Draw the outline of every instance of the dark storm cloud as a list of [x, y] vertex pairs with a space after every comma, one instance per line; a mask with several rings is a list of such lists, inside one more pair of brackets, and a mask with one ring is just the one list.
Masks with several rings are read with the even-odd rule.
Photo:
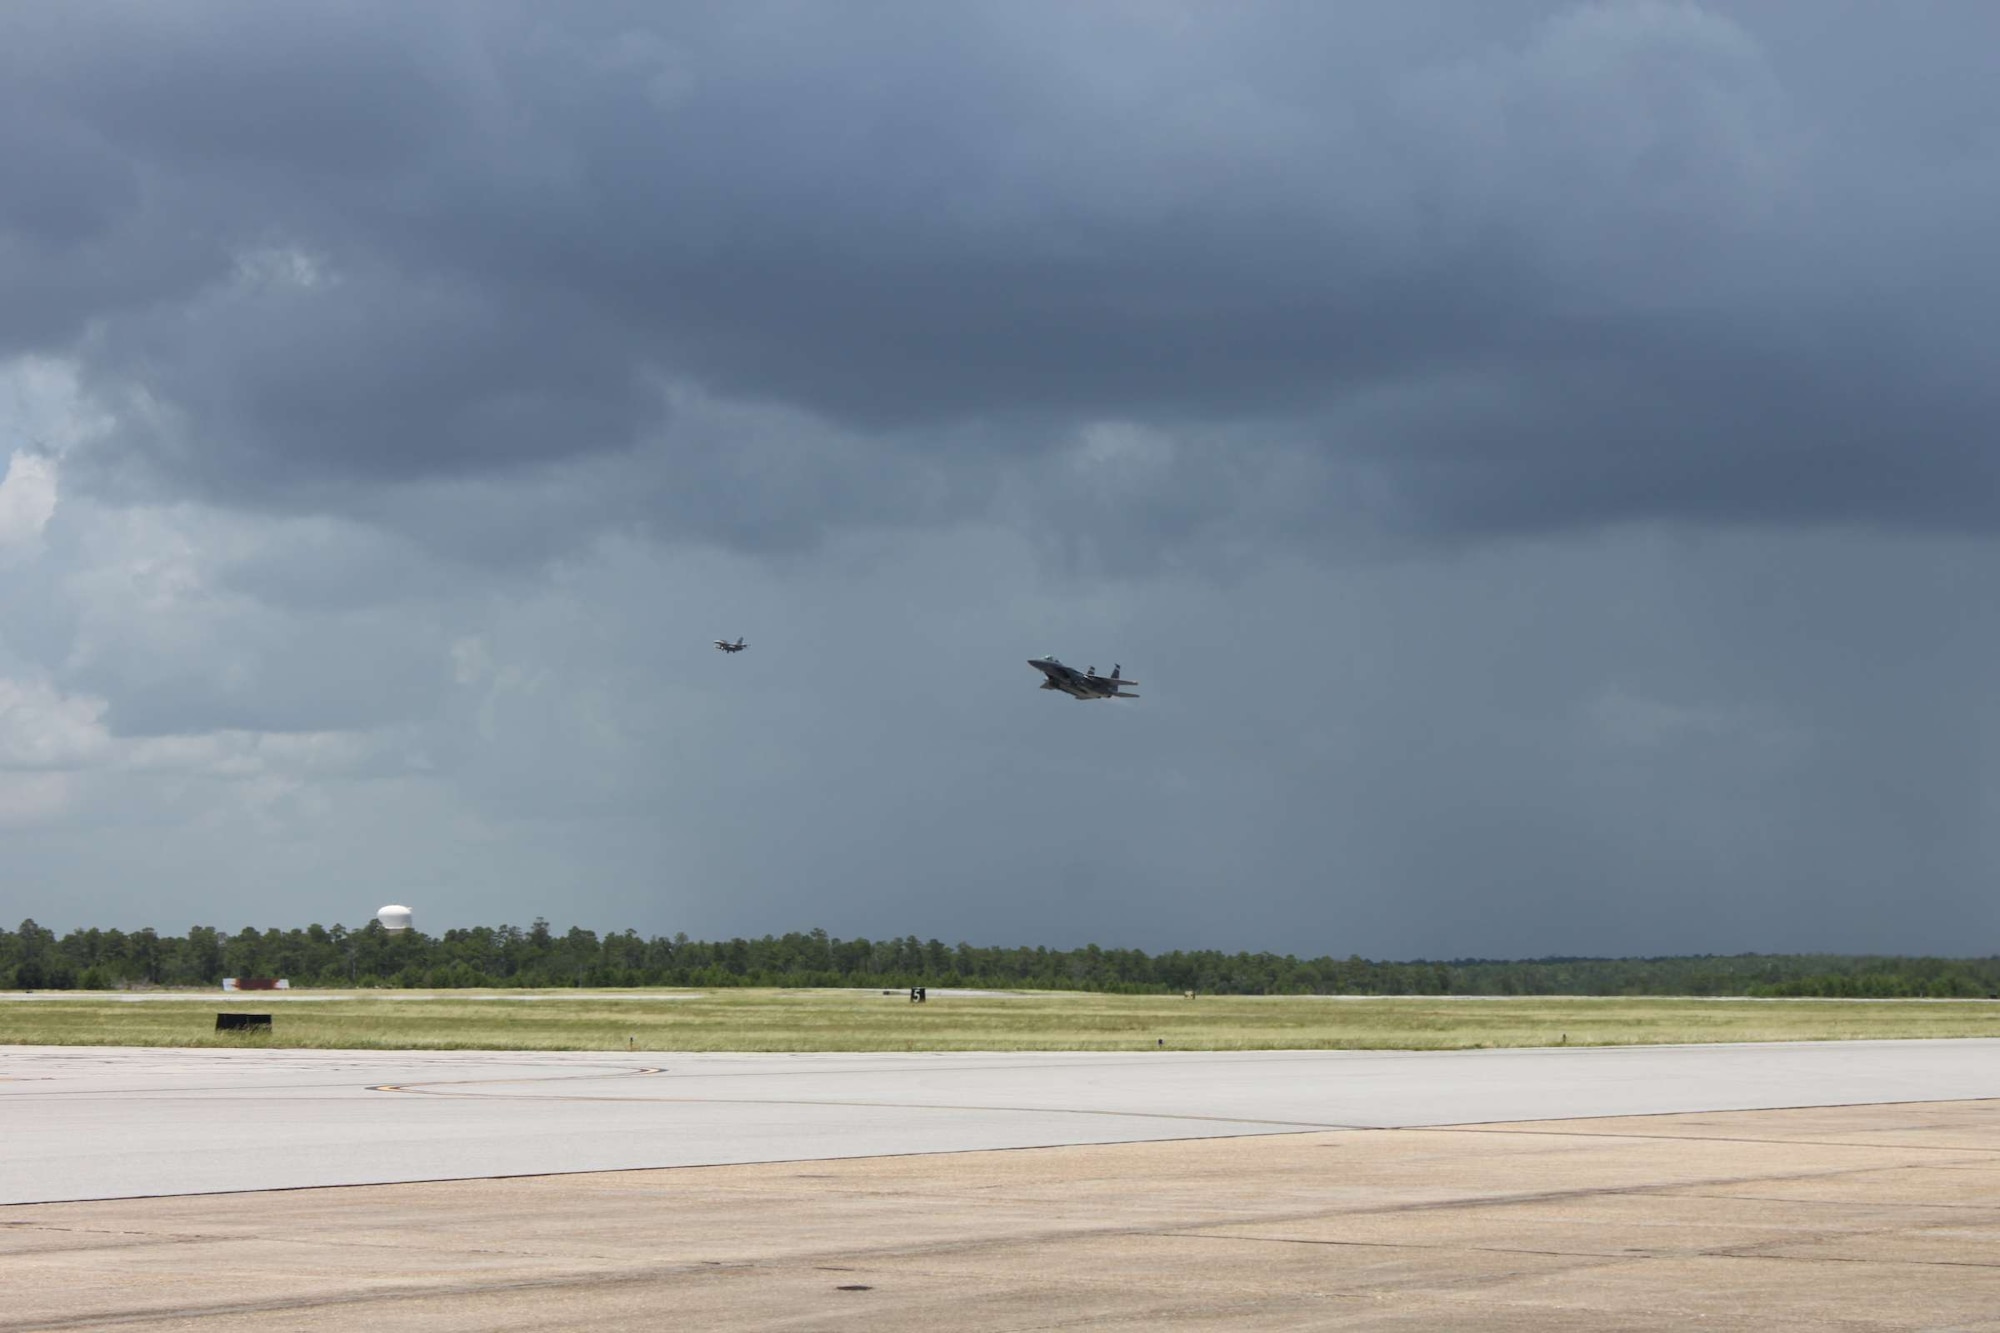
[[[619, 494], [701, 498], [652, 510], [653, 526], [751, 546], [796, 544], [861, 504], [863, 521], [960, 514], [921, 485], [885, 503], [880, 480], [921, 464], [976, 479], [1008, 463], [1041, 522], [1085, 519], [1154, 549], [1204, 527], [1312, 530], [1313, 503], [1293, 490], [1275, 508], [1261, 475], [1317, 478], [1319, 504], [1380, 525], [1440, 537], [1540, 530], [1639, 518], [1987, 527], [1996, 495], [1986, 444], [2000, 406], [1972, 348], [1999, 334], [1982, 252], [1997, 207], [1988, 81], [1914, 90], [1878, 123], [1852, 104], [1892, 60], [1911, 83], [2000, 29], [1986, 10], [1763, 5], [731, 6], [689, 10], [197, 5], [10, 12], [0, 169], [37, 189], [7, 192], [0, 334], [14, 346], [77, 350], [122, 429], [73, 463], [74, 480], [130, 496], [162, 488], [256, 506], [388, 513], [381, 489], [632, 454]], [[864, 442], [747, 478], [729, 450], [677, 435], [673, 386], [798, 412], [801, 435]], [[1103, 420], [1142, 422], [1177, 446], [1140, 490], [1079, 503], [1054, 457]], [[1358, 514], [1346, 489], [1360, 478], [1381, 500]]]
[[[1853, 3], [1182, 3], [252, 4], [0, 5], [0, 423], [34, 447], [0, 497], [0, 825], [38, 921], [352, 920], [392, 896], [445, 925], [512, 919], [728, 934], [821, 923], [838, 933], [1401, 954], [1816, 947], [1961, 949], [1995, 927], [1991, 582], [2000, 173], [1990, 7]], [[1022, 659], [1041, 650], [1139, 676], [1144, 702], [1116, 710], [1042, 695]]]
[[663, 399], [628, 357], [608, 345], [596, 321], [545, 295], [481, 291], [463, 282], [396, 274], [344, 274], [324, 297], [304, 280], [245, 277], [248, 291], [148, 312], [108, 327], [92, 342], [93, 355], [145, 382], [140, 366], [165, 366], [178, 420], [153, 442], [181, 479], [209, 493], [263, 495], [309, 505], [342, 487], [392, 485], [433, 476], [500, 470], [515, 464], [628, 446], [639, 430], [660, 420]]
[[180, 9], [114, 4], [85, 11], [62, 7], [11, 6], [0, 19], [0, 158], [11, 186], [0, 200], [0, 273], [10, 298], [0, 313], [0, 346], [10, 350], [73, 339], [92, 323], [190, 296], [230, 272], [233, 250], [282, 222], [297, 206], [302, 184], [337, 192], [364, 180], [378, 189], [438, 128], [437, 109], [396, 93], [411, 87], [404, 50], [421, 35], [392, 6], [284, 14], [237, 6], [195, 5]]

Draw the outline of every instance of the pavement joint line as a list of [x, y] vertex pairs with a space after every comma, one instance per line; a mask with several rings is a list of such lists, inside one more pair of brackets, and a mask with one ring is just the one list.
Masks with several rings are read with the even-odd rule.
[[[217, 1093], [235, 1096], [241, 1094], [244, 1088], [226, 1086], [172, 1087], [37, 1090], [0, 1095], [0, 1104], [13, 1099], [26, 1100], [62, 1098], [134, 1098], [167, 1099], [184, 1096]], [[340, 1090], [351, 1090], [355, 1085], [347, 1082], [266, 1086], [255, 1091], [273, 1097], [289, 1093]]]
[[1542, 1125], [1559, 1125], [1590, 1121], [1651, 1119], [1697, 1115], [1738, 1115], [1774, 1111], [1847, 1110], [1869, 1107], [2000, 1104], [2000, 1097], [1968, 1096], [1853, 1102], [1827, 1102], [1731, 1107], [1711, 1106], [1678, 1110], [1603, 1113], [1571, 1116], [1554, 1116], [1525, 1120], [1468, 1121], [1431, 1125], [1411, 1125], [1394, 1127], [1409, 1130], [1435, 1129], [1466, 1133], [1565, 1133], [1582, 1134], [1588, 1131], [1533, 1128]]
[[[413, 1180], [367, 1181], [328, 1185], [308, 1185], [96, 1197], [14, 1204], [0, 1203], [0, 1208], [29, 1207], [170, 1198], [210, 1197], [346, 1189], [382, 1189], [405, 1185], [457, 1183], [469, 1180], [553, 1179], [582, 1175], [622, 1175], [650, 1171], [716, 1170], [747, 1165], [789, 1165], [847, 1161], [907, 1159], [975, 1153], [1061, 1152], [1068, 1148], [1128, 1146], [1120, 1143], [1098, 1144], [1022, 1144], [1000, 1148], [921, 1150], [913, 1152], [765, 1159], [755, 1162], [692, 1163], [679, 1165], [602, 1168], [590, 1170], [501, 1173], [474, 1177], [450, 1176]], [[1511, 1133], [1526, 1137], [1535, 1131], [1510, 1131], [1482, 1127], [1438, 1126], [1394, 1127], [1326, 1125], [1287, 1129], [1259, 1129], [1236, 1134], [1195, 1135], [1136, 1141], [1140, 1143], [1215, 1142], [1241, 1138], [1276, 1137], [1298, 1134], [1369, 1133]], [[1635, 1187], [1584, 1191], [1580, 1193], [1644, 1193], [1763, 1180], [1805, 1179], [1848, 1174], [1860, 1174], [1903, 1166], [1942, 1166], [1946, 1164], [1912, 1163], [1887, 1167], [1845, 1168], [1828, 1171], [1768, 1177], [1739, 1177], [1685, 1182], [1642, 1189]], [[1566, 1197], [1562, 1193], [1522, 1196], [1518, 1199], [1494, 1199], [1492, 1203]], [[1421, 1203], [1413, 1205], [1397, 1205], [1383, 1211], [1450, 1206], [1446, 1204]], [[1574, 1137], [1622, 1138], [1621, 1135], [1574, 1135]], [[1893, 1150], [1894, 1145], [1862, 1145], [1880, 1150]], [[1678, 1141], [1677, 1136], [1633, 1136]], [[926, 1109], [964, 1110], [982, 1108], [946, 1107]], [[1486, 1200], [1473, 1200], [1474, 1206], [1489, 1206]], [[1227, 1120], [1218, 1122], [1230, 1124], [1253, 1123]], [[1778, 1140], [1773, 1143], [1789, 1146], [1792, 1141]]]
[[[991, 1149], [925, 1151], [840, 1158], [817, 1157], [738, 1163], [691, 1164], [661, 1167], [628, 1167], [586, 1171], [514, 1173], [500, 1175], [281, 1187], [261, 1189], [205, 1191], [0, 1204], [0, 1210], [128, 1202], [146, 1200], [361, 1189], [377, 1190], [429, 1184], [477, 1184], [485, 1181], [555, 1179], [586, 1175], [628, 1175], [641, 1172], [713, 1171], [752, 1166], [769, 1166], [1033, 1152], [1062, 1153], [1078, 1149], [1112, 1149], [1171, 1143], [1209, 1143], [1241, 1138], [1284, 1137], [1279, 1134], [1257, 1132], [1235, 1135], [1204, 1135], [1173, 1139], [1091, 1144], [1032, 1145]], [[1707, 1188], [1742, 1183], [1813, 1180], [1875, 1173], [1886, 1168], [1872, 1166], [1705, 1178], [1647, 1185], [1599, 1186], [1565, 1190], [1449, 1197], [1362, 1208], [1323, 1208], [1277, 1215], [1275, 1221], [1311, 1220], [1331, 1216], [1377, 1216], [1463, 1207], [1487, 1208], [1577, 1198], [1626, 1195], [1662, 1195], [1691, 1188]], [[1349, 1130], [1309, 1130], [1296, 1133], [1390, 1134], [1404, 1131], [1361, 1128]], [[1240, 1217], [1190, 1225], [1245, 1225]], [[1142, 1231], [1156, 1228], [1117, 1228], [1103, 1234], [1119, 1234], [1128, 1230]], [[914, 1247], [910, 1252], [924, 1252], [931, 1247]]]
[[1165, 1231], [1154, 1233], [1162, 1238], [1183, 1238], [1254, 1243], [1356, 1248], [1531, 1255], [1547, 1257], [1619, 1261], [1685, 1257], [1702, 1251], [1681, 1252], [1654, 1250], [1568, 1250], [1537, 1247], [1361, 1240], [1284, 1236], [1242, 1236], [1203, 1232]]
[[[1758, 1253], [1750, 1246], [1686, 1250], [1664, 1249], [1639, 1249], [1620, 1251], [1551, 1249], [1547, 1248], [1277, 1236], [1243, 1236], [1171, 1230], [1151, 1233], [1160, 1237], [1353, 1248], [1534, 1255], [1559, 1258], [1602, 1259], [1613, 1262], [1671, 1261], [1692, 1258], [1759, 1260], [1800, 1263], [1839, 1262], [1890, 1266], [2000, 1268], [2000, 1261], [1934, 1260], [1824, 1255], [1795, 1255]], [[1819, 1236], [1786, 1238], [1763, 1243], [1768, 1246], [1799, 1245], [1870, 1236], [1879, 1232], [1837, 1232]]]
[[591, 1285], [632, 1285], [690, 1272], [723, 1271], [760, 1266], [756, 1262], [698, 1261], [690, 1263], [649, 1267], [643, 1270], [600, 1271], [542, 1278], [429, 1286], [410, 1284], [378, 1287], [363, 1291], [238, 1302], [198, 1307], [139, 1309], [40, 1319], [30, 1322], [0, 1321], [0, 1333], [38, 1333], [43, 1330], [156, 1323], [177, 1324], [185, 1321], [426, 1299], [490, 1295]]
[[[556, 1065], [555, 1068], [581, 1069], [585, 1072], [470, 1080], [431, 1080], [438, 1083], [467, 1082], [523, 1083], [569, 1079], [605, 1078], [668, 1072], [665, 1067], [637, 1067], [627, 1063], [606, 1065], [594, 1063], [572, 1066]], [[24, 1096], [149, 1096], [215, 1092], [232, 1093], [240, 1091], [240, 1085], [201, 1085], [187, 1086], [153, 1085], [144, 1087], [89, 1088], [10, 1094]], [[273, 1093], [297, 1091], [344, 1090], [356, 1087], [350, 1080], [335, 1082], [281, 1083], [263, 1086], [259, 1091]], [[21, 1076], [0, 1076], [0, 1081], [55, 1081], [59, 1074]], [[353, 1061], [355, 1065], [380, 1065], [383, 1061]], [[209, 1048], [172, 1048], [206, 1052]], [[493, 1052], [502, 1056], [512, 1052]]]
[[1962, 1260], [1936, 1260], [1849, 1256], [1832, 1254], [1800, 1255], [1765, 1254], [1735, 1254], [1724, 1251], [1700, 1251], [1694, 1257], [1734, 1259], [1780, 1263], [1875, 1265], [1885, 1267], [1910, 1267], [1969, 1268], [1985, 1270], [2000, 1269], [2000, 1263]]
[[426, 1092], [432, 1088], [477, 1085], [513, 1085], [548, 1082], [584, 1081], [663, 1074], [668, 1071], [663, 1067], [621, 1067], [609, 1072], [544, 1076], [540, 1077], [498, 1077], [494, 1078], [427, 1080], [420, 1083], [371, 1085], [364, 1090], [375, 1092]]
[[[1842, 1257], [1829, 1255], [1800, 1256], [1776, 1253], [1780, 1249], [1867, 1240], [1896, 1233], [1899, 1228], [1878, 1226], [1845, 1230], [1805, 1232], [1786, 1237], [1711, 1247], [1693, 1252], [1703, 1257], [1801, 1260], [1813, 1261]], [[2000, 1268], [2000, 1261], [1901, 1259], [1871, 1259], [1862, 1262], [1873, 1262], [1990, 1268]], [[1915, 1231], [1938, 1230], [1954, 1225], [1945, 1221], [1914, 1228]], [[1848, 1262], [1857, 1261], [1849, 1255]]]
[[1323, 1209], [1307, 1216], [1380, 1216], [1439, 1211], [1447, 1209], [1485, 1209], [1598, 1197], [1648, 1197], [1672, 1195], [1679, 1191], [1742, 1184], [1820, 1180], [1872, 1174], [1884, 1169], [1880, 1165], [1718, 1177], [1634, 1185], [1594, 1186], [1555, 1190], [1455, 1196], [1358, 1208]]
[[[31, 1221], [0, 1221], [0, 1226], [19, 1233], [34, 1232], [84, 1236], [129, 1237], [160, 1244], [195, 1245], [237, 1241], [242, 1239], [239, 1233], [224, 1230], [201, 1232], [136, 1230], [64, 1225]], [[259, 1243], [318, 1247], [336, 1249], [405, 1251], [408, 1247], [400, 1243], [332, 1240], [319, 1236], [303, 1237], [278, 1234], [260, 1234], [255, 1238]], [[581, 1257], [596, 1262], [617, 1262], [616, 1256], [566, 1256], [488, 1246], [454, 1246], [449, 1253], [465, 1255], [492, 1255], [554, 1262]], [[39, 1207], [44, 1205], [8, 1205], [12, 1207]]]
[[1410, 1133], [1429, 1132], [1471, 1134], [1504, 1134], [1524, 1137], [1597, 1138], [1642, 1141], [1688, 1143], [1726, 1143], [1810, 1147], [1851, 1148], [1868, 1150], [1901, 1149], [1983, 1155], [1990, 1158], [2000, 1158], [2000, 1149], [1966, 1145], [1851, 1142], [1810, 1138], [1768, 1138], [1722, 1135], [1625, 1134], [1616, 1132], [1554, 1129], [1501, 1129], [1478, 1126], [1396, 1126], [1399, 1132]]
[[[1730, 1202], [1761, 1202], [1803, 1207], [1828, 1207], [1852, 1210], [1857, 1206], [1852, 1199], [1812, 1199], [1737, 1193], [1687, 1193], [1677, 1197]], [[1870, 1209], [1913, 1210], [1952, 1210], [1996, 1214], [2000, 1214], [2000, 1204], [1923, 1203], [1898, 1201], [1868, 1203]], [[1891, 1166], [1879, 1169], [1886, 1171], [1932, 1169], [1926, 1164], [1910, 1164], [1900, 1167]]]
[[1319, 1132], [1376, 1132], [1372, 1127], [1355, 1127], [1349, 1131], [1337, 1127], [1331, 1130], [1251, 1131], [1240, 1133], [1194, 1134], [1135, 1140], [1106, 1140], [888, 1152], [871, 1152], [730, 1161], [592, 1168], [573, 1170], [508, 1172], [405, 1179], [134, 1194], [10, 1202], [0, 1201], [0, 1212], [8, 1209], [82, 1205], [180, 1198], [206, 1198], [359, 1189], [378, 1190], [409, 1186], [477, 1183], [483, 1181], [558, 1179], [589, 1175], [629, 1175], [642, 1172], [731, 1170], [751, 1166], [783, 1166], [845, 1162], [909, 1160], [945, 1156], [1061, 1151], [1070, 1148], [1107, 1148], [1178, 1143], [1211, 1143]]
[[1279, 1132], [1327, 1132], [1373, 1128], [1325, 1122], [1281, 1120], [1231, 1116], [1064, 1107], [1035, 1107], [818, 1099], [695, 1097], [624, 1097], [533, 1094], [520, 1096], [430, 1091], [427, 1085], [381, 1085], [367, 1090], [426, 1096], [500, 1102], [528, 1101], [591, 1102], [638, 1106], [659, 1105], [725, 1105], [837, 1107], [871, 1109], [1046, 1115], [1097, 1116], [1277, 1127]]

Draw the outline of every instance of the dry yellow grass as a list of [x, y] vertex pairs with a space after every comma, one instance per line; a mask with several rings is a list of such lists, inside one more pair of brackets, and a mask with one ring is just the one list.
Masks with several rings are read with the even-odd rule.
[[[1204, 1049], [1443, 1049], [1559, 1045], [1616, 1045], [1873, 1038], [2000, 1036], [2000, 1001], [1855, 1001], [1656, 998], [1180, 997], [1065, 993], [939, 994], [913, 1005], [902, 991], [741, 989], [713, 991], [291, 992], [263, 995], [186, 992], [131, 998], [68, 995], [0, 1001], [0, 1044], [195, 1046], [232, 1045], [369, 1049], [852, 1051]], [[214, 1015], [221, 1010], [272, 1012], [277, 1026], [267, 1035], [215, 1033]]]

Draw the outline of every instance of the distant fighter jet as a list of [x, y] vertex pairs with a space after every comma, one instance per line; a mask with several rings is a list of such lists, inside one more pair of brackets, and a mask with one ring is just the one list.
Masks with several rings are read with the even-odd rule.
[[746, 646], [743, 637], [739, 636], [738, 640], [732, 644], [728, 641], [720, 640], [714, 641], [714, 647], [726, 653], [734, 653], [742, 651]]
[[1098, 677], [1093, 666], [1080, 673], [1051, 656], [1027, 660], [1029, 665], [1042, 672], [1045, 678], [1039, 688], [1064, 692], [1079, 700], [1089, 700], [1109, 698], [1139, 698], [1136, 694], [1120, 693], [1120, 687], [1139, 683], [1121, 678], [1121, 668], [1115, 664], [1110, 677]]

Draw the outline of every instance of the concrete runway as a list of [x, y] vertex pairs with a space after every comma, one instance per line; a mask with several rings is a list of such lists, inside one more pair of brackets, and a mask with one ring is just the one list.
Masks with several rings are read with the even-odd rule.
[[113, 1328], [128, 1332], [362, 1328], [385, 1333], [549, 1333], [554, 1330], [869, 1330], [873, 1333], [1046, 1333], [1053, 1329], [1567, 1333], [1674, 1330], [2000, 1333], [2000, 1103], [1958, 1102], [1544, 1122], [1459, 1128], [1337, 1131], [977, 1153], [0, 1207], [0, 1333]]
[[0, 1047], [0, 1204], [188, 1194], [1311, 1132], [2000, 1097], [2000, 1039], [1433, 1052], [1064, 1053], [857, 1055], [584, 1054]]

